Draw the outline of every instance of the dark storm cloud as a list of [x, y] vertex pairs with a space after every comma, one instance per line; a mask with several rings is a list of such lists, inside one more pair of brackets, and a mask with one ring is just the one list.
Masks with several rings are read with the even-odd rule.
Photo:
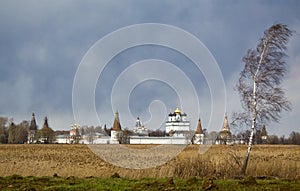
[[[237, 75], [242, 67], [241, 59], [249, 48], [254, 48], [265, 29], [276, 22], [282, 22], [288, 24], [291, 28], [300, 29], [300, 17], [298, 13], [300, 6], [299, 1], [253, 1], [249, 2], [237, 1], [165, 1], [161, 2], [141, 1], [81, 1], [77, 0], [49, 1], [29, 0], [25, 1], [9, 0], [1, 0], [0, 5], [0, 64], [1, 68], [0, 83], [0, 114], [15, 118], [15, 120], [29, 119], [31, 111], [35, 111], [41, 122], [44, 115], [49, 115], [50, 121], [56, 129], [69, 128], [69, 124], [73, 122], [72, 107], [72, 91], [73, 81], [78, 65], [85, 54], [94, 43], [105, 35], [121, 27], [137, 23], [150, 22], [164, 23], [180, 27], [195, 35], [206, 45], [215, 57], [224, 76], [226, 82], [229, 103], [227, 107], [229, 113], [234, 109], [238, 108], [238, 104], [232, 98], [237, 96], [232, 90]], [[294, 106], [291, 116], [298, 116], [299, 112], [298, 92], [293, 90], [299, 88], [299, 83], [293, 83], [299, 78], [293, 73], [288, 76], [286, 87], [294, 89], [287, 91], [293, 102]], [[290, 47], [289, 51], [291, 58], [288, 62], [299, 62], [299, 52], [299, 38], [293, 38], [294, 41]], [[278, 133], [288, 133], [292, 129], [297, 130], [295, 120], [290, 119], [289, 115], [285, 115], [284, 121], [289, 128]], [[101, 114], [106, 124], [111, 122], [111, 114]], [[103, 89], [110, 89], [114, 78], [111, 83], [102, 84]], [[197, 81], [196, 77], [197, 73], [193, 76], [194, 69], [190, 73], [192, 80]], [[294, 70], [300, 70], [293, 63], [289, 63]], [[111, 104], [99, 102], [98, 107]], [[87, 117], [87, 124], [94, 124]], [[114, 73], [113, 66], [110, 72]], [[208, 120], [208, 115], [203, 118]]]

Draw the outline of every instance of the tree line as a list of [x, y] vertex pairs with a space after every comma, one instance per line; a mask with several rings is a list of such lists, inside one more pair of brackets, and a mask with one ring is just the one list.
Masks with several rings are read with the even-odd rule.
[[[28, 142], [28, 139], [31, 132], [30, 131], [30, 122], [26, 120], [24, 120], [20, 123], [19, 124], [15, 124], [12, 120], [13, 119], [9, 119], [6, 117], [1, 117], [0, 115], [0, 144], [23, 144]], [[55, 132], [49, 127], [48, 126], [47, 118], [45, 118], [45, 122], [44, 127], [34, 132], [32, 141], [36, 143], [54, 143], [55, 139]], [[46, 126], [45, 128], [45, 124], [47, 124]]]

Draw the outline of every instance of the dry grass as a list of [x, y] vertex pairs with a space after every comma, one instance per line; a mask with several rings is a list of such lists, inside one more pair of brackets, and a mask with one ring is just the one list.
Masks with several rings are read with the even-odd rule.
[[[183, 178], [212, 176], [216, 178], [231, 178], [239, 175], [240, 168], [246, 151], [246, 145], [229, 146], [225, 145], [214, 145], [203, 154], [199, 154], [199, 146], [193, 145], [188, 147], [175, 158], [168, 162], [160, 166], [147, 169], [137, 169], [137, 170], [121, 168], [110, 164], [104, 161], [96, 155], [85, 145], [0, 145], [0, 176], [7, 176], [15, 174], [19, 174], [23, 176], [51, 176], [55, 174], [66, 177], [68, 176], [83, 177], [95, 176], [102, 177], [109, 177], [116, 172], [123, 177], [136, 178], [153, 177], [157, 178], [164, 177], [178, 177]], [[275, 177], [287, 179], [300, 179], [300, 146], [272, 145], [255, 145], [252, 150], [246, 175], [257, 176]], [[145, 149], [149, 146], [134, 146], [128, 146], [128, 147]]]

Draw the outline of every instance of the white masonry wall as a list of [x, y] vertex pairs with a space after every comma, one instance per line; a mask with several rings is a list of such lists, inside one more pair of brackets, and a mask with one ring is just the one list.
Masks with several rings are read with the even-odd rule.
[[181, 137], [143, 137], [134, 136], [130, 137], [130, 144], [188, 144], [191, 142], [185, 139], [187, 138]]

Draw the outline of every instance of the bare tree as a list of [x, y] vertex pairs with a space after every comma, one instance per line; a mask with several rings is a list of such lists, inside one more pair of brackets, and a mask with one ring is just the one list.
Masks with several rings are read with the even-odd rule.
[[290, 144], [300, 145], [300, 133], [298, 132], [292, 131], [290, 134], [289, 139], [288, 140]]
[[237, 84], [237, 90], [240, 94], [242, 106], [244, 111], [234, 115], [236, 121], [240, 121], [249, 127], [251, 123], [251, 130], [248, 147], [244, 162], [241, 171], [242, 175], [244, 175], [246, 170], [253, 142], [254, 133], [257, 127], [257, 123], [266, 123], [270, 121], [278, 122], [280, 118], [280, 113], [284, 110], [291, 110], [291, 103], [286, 98], [284, 92], [280, 85], [286, 71], [286, 63], [284, 59], [286, 56], [285, 49], [286, 51], [286, 45], [293, 32], [284, 24], [275, 24], [265, 31], [256, 48], [248, 50], [247, 54], [243, 59], [245, 66], [243, 70], [241, 71], [239, 80]]
[[0, 115], [0, 144], [4, 144], [7, 143], [8, 137], [8, 131], [7, 133], [8, 128], [7, 126], [8, 118], [6, 117], [1, 117]]
[[27, 131], [23, 125], [22, 124], [16, 125], [13, 123], [12, 122], [8, 130], [8, 143], [13, 144], [22, 144], [26, 142], [27, 140]]

